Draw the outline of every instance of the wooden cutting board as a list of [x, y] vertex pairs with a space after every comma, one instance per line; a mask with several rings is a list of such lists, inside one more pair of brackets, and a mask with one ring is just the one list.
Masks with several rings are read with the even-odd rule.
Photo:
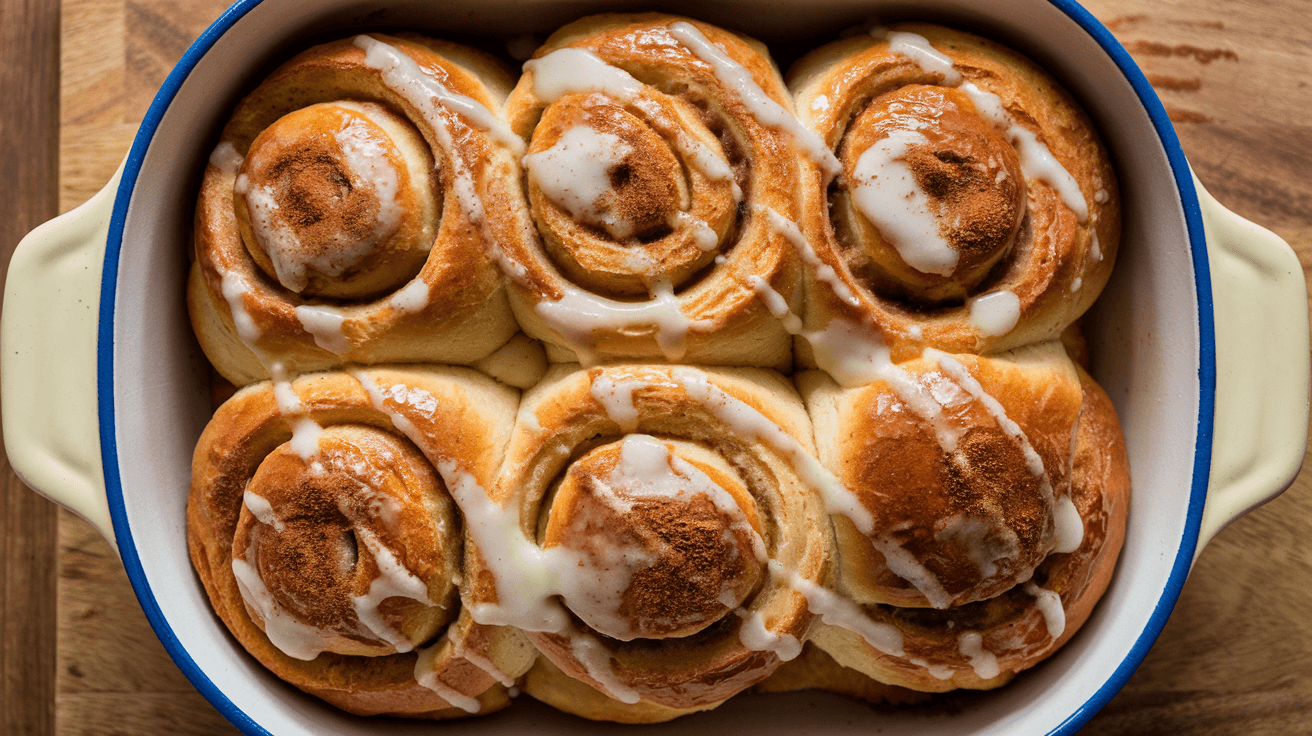
[[[1201, 557], [1158, 644], [1124, 690], [1084, 729], [1086, 734], [1312, 734], [1312, 506], [1312, 481], [1305, 472], [1284, 496], [1226, 529]], [[1161, 94], [1199, 178], [1224, 203], [1242, 215], [1275, 230], [1296, 247], [1306, 272], [1312, 265], [1312, 19], [1305, 0], [1271, 2], [1212, 0], [1093, 0], [1087, 5], [1123, 42]], [[63, 511], [58, 520], [57, 650], [54, 729], [61, 736], [236, 733], [182, 678], [148, 626], [113, 550], [86, 523]], [[61, 212], [79, 204], [102, 186], [120, 162], [158, 85], [189, 44], [226, 6], [221, 0], [66, 0], [62, 3], [59, 195]], [[35, 706], [9, 702], [0, 708]]]

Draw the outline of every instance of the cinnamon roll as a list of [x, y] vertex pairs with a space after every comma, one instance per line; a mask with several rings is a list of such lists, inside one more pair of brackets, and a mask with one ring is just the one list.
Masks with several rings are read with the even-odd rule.
[[825, 619], [812, 640], [840, 663], [885, 683], [925, 691], [995, 688], [1052, 653], [1081, 626], [1108, 583], [1123, 538], [1130, 480], [1124, 442], [1111, 402], [1089, 376], [1069, 362], [1056, 342], [989, 358], [936, 353], [905, 365], [907, 383], [840, 390], [820, 372], [804, 374], [800, 379], [816, 428], [820, 457], [852, 492], [854, 505], [834, 517], [841, 562], [839, 591], [850, 603], [847, 619]]
[[512, 305], [525, 332], [548, 343], [555, 361], [580, 360], [586, 364], [615, 359], [777, 367], [789, 364], [791, 338], [756, 295], [758, 286], [800, 309], [800, 270], [796, 250], [801, 147], [828, 164], [833, 158], [814, 134], [798, 125], [786, 90], [763, 44], [695, 20], [652, 13], [591, 16], [562, 27], [537, 51], [507, 103], [507, 120], [528, 143], [521, 214], [515, 229], [499, 239], [506, 248]]
[[927, 346], [955, 353], [990, 353], [1053, 339], [1091, 305], [1110, 274], [1119, 239], [1119, 201], [1111, 163], [1090, 122], [1071, 97], [1031, 61], [992, 42], [958, 31], [926, 24], [900, 24], [843, 39], [807, 54], [788, 75], [801, 121], [821, 136], [842, 163], [837, 178], [818, 170], [807, 178], [805, 233], [816, 244], [817, 268], [812, 270], [806, 319], [809, 330], [822, 331], [833, 324], [873, 324], [899, 360]]
[[465, 594], [479, 619], [520, 626], [544, 657], [525, 680], [525, 692], [558, 708], [587, 717], [625, 722], [658, 721], [714, 706], [769, 675], [783, 661], [797, 655], [813, 621], [805, 591], [827, 583], [833, 544], [820, 499], [797, 464], [811, 452], [810, 431], [800, 399], [780, 375], [760, 370], [618, 365], [588, 369], [558, 365], [525, 396], [496, 491], [500, 507], [514, 511], [514, 532], [472, 532], [483, 567]]
[[239, 642], [266, 667], [289, 683], [352, 713], [444, 718], [490, 712], [509, 704], [507, 689], [532, 664], [532, 648], [515, 630], [477, 623], [460, 601], [459, 588], [464, 572], [465, 525], [456, 491], [491, 482], [514, 417], [516, 392], [466, 368], [316, 374], [243, 388], [219, 408], [196, 446], [187, 522], [190, 555], [215, 610]]
[[471, 363], [490, 354], [517, 330], [489, 244], [485, 221], [503, 216], [505, 187], [513, 185], [521, 142], [498, 117], [511, 80], [496, 61], [465, 47], [414, 36], [394, 37], [372, 33], [313, 47], [280, 66], [237, 106], [206, 166], [197, 210], [193, 266], [187, 291], [193, 328], [207, 356], [223, 376], [239, 386], [268, 377], [273, 363], [297, 373], [356, 363], [405, 362]]

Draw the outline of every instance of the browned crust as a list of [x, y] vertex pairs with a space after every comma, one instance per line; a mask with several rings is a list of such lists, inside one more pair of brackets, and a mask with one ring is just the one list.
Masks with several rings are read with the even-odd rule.
[[[791, 359], [791, 338], [752, 289], [751, 277], [761, 278], [799, 311], [801, 302], [801, 265], [794, 248], [755, 209], [758, 205], [772, 208], [787, 219], [798, 220], [796, 189], [799, 184], [799, 157], [788, 134], [761, 124], [692, 52], [672, 40], [670, 46], [657, 46], [654, 40], [674, 21], [688, 21], [750, 72], [762, 89], [786, 109], [791, 110], [791, 99], [764, 47], [753, 40], [692, 19], [656, 13], [639, 14], [605, 14], [583, 18], [557, 31], [534, 55], [539, 57], [563, 47], [586, 47], [607, 62], [672, 95], [654, 94], [674, 117], [682, 116], [692, 132], [718, 147], [740, 148], [737, 179], [743, 187], [747, 209], [717, 250], [727, 259], [692, 276], [677, 293], [681, 313], [698, 322], [691, 327], [682, 363], [782, 367]], [[500, 237], [510, 257], [527, 268], [528, 285], [511, 283], [511, 303], [526, 332], [574, 356], [570, 342], [534, 311], [536, 303], [559, 298], [569, 280], [541, 245], [528, 203], [523, 201], [516, 229]], [[636, 325], [623, 329], [596, 329], [589, 347], [604, 359], [665, 361], [654, 328]], [[526, 72], [507, 102], [507, 120], [529, 141], [546, 104], [533, 93], [533, 71]], [[693, 177], [693, 197], [703, 190], [723, 188]], [[589, 240], [570, 247], [585, 251], [602, 247]], [[556, 105], [574, 103], [568, 96]]]
[[[1083, 394], [1070, 494], [1085, 524], [1082, 544], [1071, 554], [1051, 554], [1036, 570], [1033, 582], [1060, 595], [1066, 623], [1059, 637], [1050, 637], [1044, 616], [1033, 596], [1020, 585], [990, 600], [940, 611], [867, 605], [866, 614], [874, 621], [895, 626], [903, 633], [905, 653], [899, 657], [879, 652], [852, 633], [822, 625], [813, 640], [841, 663], [886, 683], [929, 692], [942, 692], [956, 688], [989, 689], [1003, 685], [1015, 675], [1045, 659], [1076, 634], [1109, 584], [1124, 539], [1130, 496], [1130, 472], [1126, 446], [1115, 411], [1104, 391], [1082, 369], [1078, 369]], [[983, 648], [996, 655], [1000, 671], [996, 677], [982, 678], [960, 650], [958, 637], [965, 630], [981, 634]], [[945, 668], [949, 676], [935, 677], [927, 665]]]
[[[991, 353], [1055, 338], [1093, 303], [1111, 273], [1120, 233], [1120, 201], [1110, 160], [1091, 123], [1069, 94], [1033, 62], [998, 44], [962, 31], [926, 24], [898, 24], [891, 29], [918, 33], [949, 58], [966, 80], [999, 96], [1015, 121], [1036, 134], [1078, 183], [1090, 210], [1089, 225], [1081, 225], [1048, 184], [1031, 180], [1029, 209], [1011, 253], [972, 294], [1007, 288], [1020, 298], [1020, 318], [1015, 328], [1002, 335], [984, 335], [970, 322], [970, 306], [953, 303], [930, 309], [872, 289], [854, 275], [841, 255], [843, 249], [827, 214], [827, 198], [818, 171], [807, 177], [804, 193], [807, 233], [817, 245], [817, 251], [859, 298], [857, 307], [839, 300], [825, 284], [812, 280], [807, 285], [807, 323], [819, 329], [836, 317], [854, 321], [870, 320], [892, 341], [895, 355], [910, 356], [926, 345], [950, 352]], [[939, 85], [942, 77], [926, 72], [906, 57], [889, 51], [888, 44], [867, 34], [843, 39], [811, 52], [790, 69], [789, 78], [799, 117], [837, 149], [853, 117], [877, 96], [908, 84]], [[822, 94], [830, 102], [822, 111], [812, 104]], [[1099, 188], [1108, 193], [1104, 203], [1094, 200]]]
[[[415, 681], [416, 653], [364, 658], [326, 653], [309, 662], [290, 657], [274, 646], [248, 614], [232, 571], [232, 542], [247, 480], [267, 453], [290, 439], [292, 428], [279, 410], [269, 383], [244, 388], [218, 410], [196, 446], [187, 516], [188, 542], [192, 562], [216, 612], [245, 649], [278, 677], [343, 709], [359, 715], [388, 714], [430, 718], [469, 716]], [[436, 457], [452, 458], [486, 486], [492, 482], [515, 402], [514, 392], [466, 369], [434, 369], [428, 370], [371, 370], [366, 373], [383, 387], [399, 384], [426, 391], [439, 399], [431, 415], [409, 405], [390, 405], [417, 426], [425, 439], [417, 449], [434, 463]], [[352, 376], [338, 373], [303, 376], [292, 384], [309, 414], [319, 425], [355, 424], [395, 433], [391, 418], [374, 408], [361, 383]], [[458, 692], [479, 699], [483, 713], [499, 709], [510, 702], [505, 688], [486, 672], [446, 647], [437, 659], [437, 679]], [[510, 629], [478, 625], [465, 613], [441, 636], [483, 656], [516, 648], [502, 639], [519, 637]], [[528, 662], [505, 664], [505, 672], [513, 677], [527, 668]]]
[[[734, 432], [713, 414], [712, 406], [696, 400], [681, 382], [682, 370], [701, 376], [713, 386], [762, 413], [809, 453], [813, 451], [809, 425], [800, 401], [780, 375], [761, 370], [672, 368], [656, 366], [618, 365], [581, 371], [575, 366], [556, 366], [525, 398], [496, 491], [497, 501], [519, 505], [525, 534], [536, 539], [538, 519], [550, 502], [549, 491], [573, 458], [587, 448], [634, 432], [698, 444], [725, 459], [754, 501], [769, 556], [812, 583], [827, 584], [833, 558], [831, 533], [819, 497], [803, 484], [786, 457], [768, 446]], [[644, 703], [682, 710], [714, 705], [768, 676], [781, 661], [773, 652], [748, 650], [739, 637], [742, 619], [731, 612], [706, 629], [685, 638], [618, 640], [594, 636], [607, 654], [615, 678], [638, 692]], [[768, 629], [780, 636], [804, 639], [813, 619], [805, 598], [784, 581], [771, 577], [741, 607], [763, 615]], [[640, 384], [633, 392], [638, 426], [621, 428], [591, 393], [593, 378], [603, 377]], [[563, 635], [529, 634], [537, 648], [563, 672], [605, 693], [605, 685], [592, 678]], [[484, 575], [466, 591], [468, 601], [496, 600], [496, 585], [490, 575]], [[629, 706], [614, 700], [609, 707], [626, 713]]]
[[[238, 337], [223, 289], [223, 274], [231, 272], [245, 281], [251, 291], [240, 299], [261, 333], [257, 347], [292, 371], [312, 371], [354, 363], [409, 362], [469, 363], [485, 357], [517, 330], [506, 299], [503, 279], [491, 259], [484, 233], [463, 213], [454, 196], [444, 197], [433, 246], [418, 278], [428, 286], [426, 307], [407, 314], [389, 305], [390, 293], [373, 300], [337, 305], [348, 318], [342, 329], [352, 348], [341, 357], [318, 346], [294, 313], [297, 306], [320, 303], [297, 295], [265, 275], [250, 257], [238, 233], [233, 201], [234, 176], [211, 163], [206, 167], [196, 214], [195, 256], [200, 278], [191, 279], [189, 291], [193, 327], [206, 354], [223, 376], [239, 386], [268, 377], [268, 371]], [[438, 162], [441, 190], [450, 191], [453, 176], [432, 128], [414, 108], [383, 84], [380, 72], [364, 66], [364, 51], [346, 39], [310, 48], [278, 68], [238, 105], [220, 139], [244, 156], [256, 134], [285, 113], [316, 102], [349, 99], [379, 103], [407, 118], [420, 132]], [[508, 86], [500, 67], [457, 45], [427, 39], [374, 36], [400, 49], [432, 71], [453, 91], [476, 99], [496, 114], [502, 102], [488, 89]], [[496, 185], [517, 167], [510, 152], [473, 125], [453, 115], [453, 125], [467, 129], [455, 151], [485, 190], [488, 216], [495, 219], [508, 202]]]

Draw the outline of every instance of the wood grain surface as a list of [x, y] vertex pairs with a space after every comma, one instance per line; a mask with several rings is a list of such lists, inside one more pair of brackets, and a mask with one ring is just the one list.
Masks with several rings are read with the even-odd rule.
[[[25, 489], [6, 464], [0, 465], [0, 593], [0, 734], [83, 736], [118, 734], [235, 734], [182, 677], [148, 626], [113, 550], [93, 529], [65, 511], [55, 512], [53, 505]], [[1312, 733], [1312, 474], [1305, 471], [1283, 496], [1227, 528], [1201, 556], [1159, 641], [1129, 683], [1081, 733], [1090, 734], [1286, 735]], [[1273, 229], [1293, 245], [1307, 273], [1312, 273], [1312, 130], [1312, 19], [1306, 0], [1090, 0], [1085, 4], [1125, 45], [1160, 93], [1198, 175], [1213, 194], [1239, 214]], [[56, 171], [58, 210], [68, 210], [101, 188], [124, 154], [154, 91], [187, 46], [225, 6], [217, 0], [0, 0], [0, 87], [6, 98], [0, 126], [4, 165], [13, 188], [0, 202], [0, 265], [6, 265], [19, 236], [54, 212]], [[58, 162], [54, 157], [55, 109], [58, 113]]]

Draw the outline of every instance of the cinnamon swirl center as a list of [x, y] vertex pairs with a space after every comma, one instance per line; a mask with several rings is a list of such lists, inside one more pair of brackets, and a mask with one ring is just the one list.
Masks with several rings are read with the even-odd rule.
[[431, 638], [454, 617], [455, 572], [460, 558], [460, 541], [451, 502], [441, 491], [440, 480], [415, 449], [396, 437], [372, 428], [345, 425], [326, 428], [318, 438], [318, 450], [307, 459], [289, 441], [266, 456], [249, 482], [233, 542], [233, 567], [247, 610], [276, 646], [291, 656], [309, 660], [323, 650], [369, 657], [407, 651]]
[[630, 435], [621, 441], [597, 447], [573, 463], [558, 488], [544, 529], [543, 547], [565, 547], [577, 556], [584, 584], [563, 595], [572, 612], [599, 633], [621, 640], [687, 637], [709, 627], [748, 599], [763, 580], [764, 552], [759, 520], [751, 496], [726, 462], [711, 452], [689, 442], [668, 442], [644, 435]]
[[684, 160], [688, 149], [711, 157], [720, 145], [705, 127], [695, 109], [676, 98], [654, 95], [638, 104], [617, 101], [595, 91], [565, 95], [544, 108], [524, 160], [530, 203], [549, 258], [572, 282], [592, 292], [618, 297], [646, 298], [657, 283], [677, 287], [710, 264], [737, 219], [730, 181], [711, 181], [695, 164]]
[[854, 120], [839, 151], [848, 187], [840, 192], [835, 210], [838, 230], [845, 238], [850, 266], [881, 292], [930, 305], [965, 299], [1012, 248], [1025, 213], [1026, 187], [1016, 150], [977, 112], [969, 97], [958, 89], [910, 84], [875, 98]]
[[240, 170], [234, 192], [238, 225], [248, 252], [265, 274], [289, 290], [305, 295], [359, 300], [397, 289], [415, 276], [424, 264], [433, 241], [438, 196], [432, 183], [433, 159], [421, 136], [408, 121], [373, 103], [335, 102], [311, 105], [284, 115], [256, 136]]

